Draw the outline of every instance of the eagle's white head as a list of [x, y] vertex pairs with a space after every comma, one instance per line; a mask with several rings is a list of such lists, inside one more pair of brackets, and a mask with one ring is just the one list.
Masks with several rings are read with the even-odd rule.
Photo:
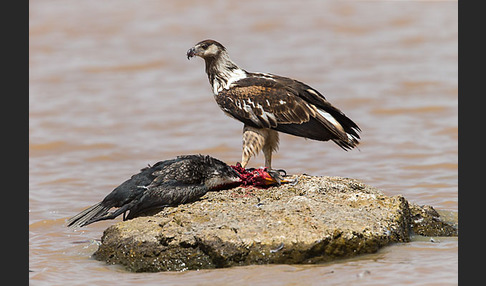
[[223, 56], [223, 54], [227, 54], [226, 49], [223, 45], [216, 41], [208, 39], [209, 40], [205, 40], [198, 43], [193, 47], [187, 51], [187, 55], [188, 59], [189, 59], [195, 56], [198, 56], [206, 60], [213, 60], [221, 56]]
[[205, 60], [207, 74], [214, 93], [216, 95], [223, 89], [228, 89], [232, 83], [246, 77], [247, 76], [247, 72], [237, 66], [230, 58], [224, 46], [218, 42], [213, 40], [207, 39], [198, 43], [187, 51], [187, 58], [189, 59], [193, 57], [198, 56]]

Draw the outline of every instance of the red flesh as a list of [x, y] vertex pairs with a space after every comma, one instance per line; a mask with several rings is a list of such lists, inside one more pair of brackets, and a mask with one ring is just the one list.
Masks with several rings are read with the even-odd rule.
[[255, 169], [251, 172], [242, 167], [240, 163], [235, 164], [230, 166], [236, 171], [237, 171], [241, 179], [241, 183], [245, 186], [253, 186], [262, 187], [271, 185], [277, 182], [266, 172], [267, 168], [263, 168]]

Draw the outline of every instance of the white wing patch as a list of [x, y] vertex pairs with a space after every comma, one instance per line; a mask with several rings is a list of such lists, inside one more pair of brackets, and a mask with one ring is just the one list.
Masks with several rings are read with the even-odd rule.
[[250, 118], [250, 120], [256, 124], [260, 125], [260, 120], [259, 122], [258, 118], [251, 107], [244, 102], [243, 103], [243, 110], [245, 110], [248, 114]]
[[253, 75], [259, 77], [267, 79], [274, 81], [275, 81], [275, 79], [273, 75], [271, 74], [259, 72], [255, 72], [254, 74], [253, 72]]
[[344, 129], [340, 123], [330, 114], [318, 108], [316, 108], [317, 112], [322, 116], [328, 121], [335, 126], [335, 127], [344, 132]]
[[271, 113], [264, 110], [263, 106], [261, 104], [253, 102], [251, 99], [245, 99], [243, 100], [236, 100], [235, 103], [238, 108], [243, 110], [247, 113], [250, 120], [257, 125], [263, 127], [273, 127], [277, 126], [277, 119], [274, 114]]
[[308, 92], [316, 96], [320, 96], [316, 91], [310, 88], [306, 90]]

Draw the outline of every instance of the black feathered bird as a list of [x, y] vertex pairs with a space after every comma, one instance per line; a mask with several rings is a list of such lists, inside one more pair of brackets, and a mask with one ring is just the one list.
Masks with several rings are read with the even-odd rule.
[[243, 134], [243, 148], [241, 165], [245, 167], [252, 156], [256, 155], [262, 150], [265, 157], [265, 166], [270, 169], [272, 153], [278, 149], [279, 140], [277, 131], [315, 140], [324, 141], [331, 140], [346, 151], [358, 145], [360, 128], [342, 112], [325, 99], [323, 95], [316, 90], [302, 82], [285, 77], [266, 73], [253, 73], [240, 68], [230, 59], [225, 47], [215, 40], [203, 40], [187, 51], [188, 59], [197, 55], [205, 60], [206, 71], [217, 103], [226, 114], [244, 123]]
[[[231, 166], [213, 157], [201, 155], [183, 155], [173, 159], [158, 162], [154, 165], [142, 169], [139, 173], [134, 175], [117, 187], [101, 201], [67, 220], [67, 227], [81, 227], [102, 220], [114, 219], [123, 213], [123, 220], [131, 219], [150, 211], [157, 210], [167, 206], [174, 206], [195, 201], [208, 192], [233, 187], [241, 184], [259, 186], [266, 186], [289, 182], [281, 177], [278, 172], [268, 172], [264, 169], [249, 172], [236, 166]], [[111, 212], [110, 208], [119, 208]]]
[[[145, 212], [155, 208], [161, 208], [167, 206], [174, 206], [196, 200], [208, 191], [239, 184], [240, 180], [239, 174], [232, 168], [223, 162], [210, 156], [196, 155], [185, 155], [169, 160], [161, 161], [151, 166], [142, 169], [139, 173], [134, 175], [117, 187], [100, 202], [74, 216], [67, 221], [67, 226], [80, 227], [101, 220], [113, 219], [123, 213], [125, 220], [133, 218]], [[119, 208], [112, 212], [108, 212], [112, 208]]]

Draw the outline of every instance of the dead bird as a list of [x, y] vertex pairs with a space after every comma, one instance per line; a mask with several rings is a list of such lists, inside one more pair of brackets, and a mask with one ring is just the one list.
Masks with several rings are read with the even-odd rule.
[[[132, 219], [149, 211], [157, 210], [169, 206], [174, 206], [195, 201], [208, 192], [235, 187], [239, 185], [264, 187], [294, 181], [286, 181], [279, 172], [267, 172], [266, 168], [247, 170], [238, 166], [230, 166], [223, 162], [210, 156], [198, 155], [183, 155], [176, 158], [158, 162], [152, 166], [141, 169], [139, 173], [134, 175], [117, 187], [100, 202], [82, 211], [78, 214], [67, 220], [67, 227], [81, 227], [99, 221], [113, 219], [122, 214], [124, 220]], [[119, 208], [111, 212], [111, 208]]]

